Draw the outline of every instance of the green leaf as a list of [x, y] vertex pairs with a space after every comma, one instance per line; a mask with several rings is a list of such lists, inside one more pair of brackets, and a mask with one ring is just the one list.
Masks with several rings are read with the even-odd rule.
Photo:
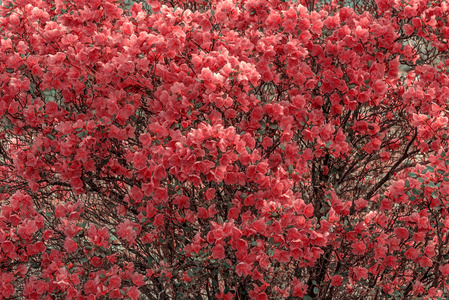
[[313, 289], [313, 293], [318, 295], [319, 293], [319, 288], [318, 287], [314, 287]]
[[412, 178], [417, 178], [418, 177], [416, 173], [411, 172], [407, 174], [409, 175], [408, 176]]
[[88, 221], [84, 220], [81, 225], [82, 228], [86, 228], [87, 222]]

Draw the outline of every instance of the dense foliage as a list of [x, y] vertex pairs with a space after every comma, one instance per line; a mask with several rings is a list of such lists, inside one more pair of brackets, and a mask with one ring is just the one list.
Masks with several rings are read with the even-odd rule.
[[449, 76], [448, 71], [449, 7], [446, 0], [388, 0], [342, 3], [285, 2], [276, 0], [180, 0], [137, 3], [108, 0], [2, 0], [0, 23], [0, 209], [0, 299], [118, 299], [282, 299], [408, 299], [449, 297], [449, 178], [448, 125]]

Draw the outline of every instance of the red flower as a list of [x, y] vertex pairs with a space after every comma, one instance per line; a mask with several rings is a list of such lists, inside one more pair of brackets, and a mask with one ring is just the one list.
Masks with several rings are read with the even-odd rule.
[[131, 298], [129, 299], [136, 300], [137, 300], [141, 293], [137, 287], [131, 287], [128, 289], [127, 296]]
[[215, 195], [215, 191], [216, 192], [214, 188], [209, 188], [205, 193], [206, 198], [209, 202], [210, 201], [213, 199], [214, 199]]
[[11, 283], [7, 283], [3, 285], [2, 293], [3, 297], [8, 298], [10, 298], [13, 294], [14, 296], [15, 291], [16, 291], [14, 287]]
[[358, 266], [357, 266], [352, 269], [353, 273], [354, 276], [357, 281], [361, 280], [363, 277], [363, 279], [367, 279], [368, 277], [368, 270], [366, 268]]
[[71, 238], [67, 237], [64, 243], [64, 247], [68, 253], [72, 253], [76, 251], [78, 246], [78, 244], [74, 241]]
[[225, 250], [223, 246], [224, 245], [218, 244], [211, 249], [213, 255], [211, 256], [215, 259], [224, 259], [225, 257]]
[[142, 169], [146, 166], [146, 162], [147, 158], [144, 156], [142, 152], [136, 152], [134, 155], [133, 160], [134, 166], [137, 170], [141, 170]]
[[353, 243], [351, 246], [353, 250], [352, 251], [354, 255], [363, 255], [365, 253], [366, 247], [365, 243], [361, 241], [359, 242]]
[[393, 267], [396, 266], [397, 262], [397, 260], [395, 256], [390, 255], [383, 259], [385, 260], [383, 261], [385, 265], [389, 267]]
[[397, 238], [405, 240], [408, 239], [409, 235], [409, 231], [406, 228], [400, 227], [396, 228], [395, 227], [394, 231], [396, 235]]
[[132, 244], [134, 243], [137, 236], [137, 224], [127, 219], [116, 227], [118, 237], [122, 239], [127, 241], [128, 243]]
[[440, 266], [439, 269], [444, 277], [445, 277], [449, 276], [449, 264], [445, 264], [445, 265]]
[[303, 298], [303, 297], [306, 293], [308, 286], [309, 285], [304, 284], [304, 283], [297, 280], [296, 279], [293, 283], [293, 289], [292, 296], [295, 297]]
[[330, 285], [333, 286], [340, 286], [342, 284], [343, 278], [343, 277], [339, 275], [335, 275], [331, 277], [331, 281]]
[[242, 276], [245, 277], [250, 275], [251, 274], [252, 266], [249, 264], [244, 262], [240, 262], [236, 267], [236, 272], [238, 276]]
[[145, 285], [144, 278], [144, 276], [143, 275], [136, 272], [134, 272], [131, 277], [133, 284], [139, 287]]

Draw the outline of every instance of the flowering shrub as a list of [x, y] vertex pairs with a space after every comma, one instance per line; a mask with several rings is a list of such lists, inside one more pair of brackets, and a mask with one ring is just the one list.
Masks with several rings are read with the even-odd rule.
[[336, 2], [326, 3], [249, 0], [179, 0], [136, 3], [107, 0], [2, 0], [0, 54], [0, 299], [116, 299], [275, 299], [284, 298], [325, 299], [448, 298], [449, 238], [448, 68], [449, 8], [445, 0], [377, 0], [368, 11], [359, 6], [345, 7]]

